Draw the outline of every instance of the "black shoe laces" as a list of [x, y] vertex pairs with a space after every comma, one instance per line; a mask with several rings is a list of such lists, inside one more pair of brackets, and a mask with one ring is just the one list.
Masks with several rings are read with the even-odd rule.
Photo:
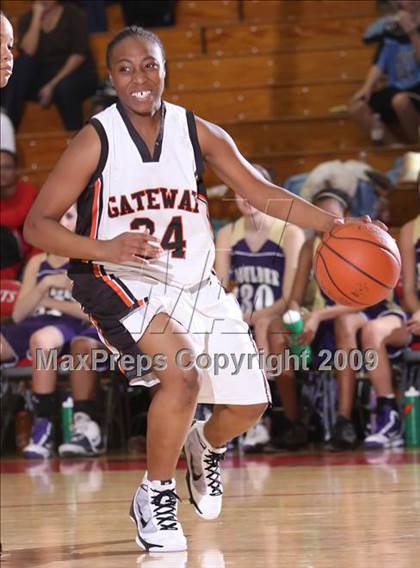
[[180, 499], [173, 490], [166, 490], [160, 491], [153, 489], [152, 490], [154, 494], [151, 498], [151, 502], [154, 507], [154, 515], [161, 530], [177, 530], [178, 526], [178, 523], [176, 515], [176, 502]]
[[213, 452], [210, 450], [206, 450], [203, 460], [205, 464], [205, 478], [209, 481], [210, 493], [211, 496], [217, 496], [222, 495], [223, 491], [221, 480], [220, 469], [219, 462], [224, 459], [224, 453], [222, 454]]

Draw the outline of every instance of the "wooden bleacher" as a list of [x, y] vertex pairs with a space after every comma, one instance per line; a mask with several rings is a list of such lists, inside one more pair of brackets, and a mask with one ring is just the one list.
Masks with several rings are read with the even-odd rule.
[[270, 0], [244, 0], [241, 4], [242, 16], [244, 20], [251, 21], [266, 21], [281, 20], [298, 21], [310, 19], [341, 19], [346, 17], [359, 16], [370, 16], [374, 18], [376, 14], [376, 5], [375, 1], [367, 0], [310, 0], [299, 1], [281, 0], [279, 2]]
[[207, 90], [223, 88], [250, 87], [280, 85], [301, 85], [336, 82], [343, 80], [362, 81], [367, 73], [374, 52], [373, 48], [362, 47], [357, 49], [345, 50], [325, 50], [314, 52], [279, 53], [264, 55], [225, 57], [203, 57], [180, 61], [168, 61], [167, 82], [170, 90]]
[[[361, 37], [367, 25], [378, 16], [375, 0], [200, 0], [194, 1], [180, 0], [177, 5], [177, 23], [175, 27], [156, 30], [165, 45], [168, 60], [166, 100], [192, 109], [198, 115], [222, 125], [234, 136], [240, 148], [251, 161], [263, 163], [277, 170], [279, 182], [292, 174], [308, 171], [321, 162], [333, 159], [358, 158], [363, 152], [370, 164], [382, 171], [388, 170], [405, 148], [371, 148], [368, 136], [347, 118], [344, 107], [364, 78], [371, 63], [375, 47], [362, 46]], [[43, 182], [72, 135], [64, 131], [55, 107], [45, 110], [33, 103], [28, 103], [18, 138], [18, 144], [24, 176], [38, 183]], [[105, 74], [105, 50], [110, 37], [124, 25], [120, 6], [116, 3], [108, 7], [109, 32], [91, 35], [91, 47], [101, 75]], [[30, 7], [31, 1], [3, 0], [2, 9], [15, 20]], [[220, 182], [209, 172], [205, 179], [211, 184]], [[85, 103], [85, 115], [89, 116], [90, 105]]]
[[216, 56], [229, 55], [237, 55], [280, 52], [278, 51], [309, 50], [355, 48], [360, 47], [362, 34], [372, 19], [369, 15], [360, 17], [341, 19], [310, 20], [297, 23], [291, 22], [246, 23], [242, 24], [220, 26], [212, 26], [204, 28], [204, 45], [205, 53]]

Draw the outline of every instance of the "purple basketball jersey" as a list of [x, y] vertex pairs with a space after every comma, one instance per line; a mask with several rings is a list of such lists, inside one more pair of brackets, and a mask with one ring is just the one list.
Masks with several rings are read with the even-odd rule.
[[282, 222], [275, 222], [269, 236], [258, 251], [252, 252], [245, 238], [242, 219], [239, 219], [233, 226], [231, 253], [231, 272], [230, 276], [236, 286], [237, 298], [243, 312], [258, 310], [269, 306], [281, 298], [285, 265], [285, 256], [281, 244]]

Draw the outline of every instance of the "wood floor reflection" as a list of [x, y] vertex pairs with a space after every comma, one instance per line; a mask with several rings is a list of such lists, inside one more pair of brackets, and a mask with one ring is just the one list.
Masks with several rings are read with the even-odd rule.
[[143, 554], [134, 543], [135, 529], [128, 517], [128, 509], [132, 494], [143, 474], [144, 462], [130, 458], [104, 458], [88, 461], [70, 461], [26, 462], [19, 460], [5, 460], [2, 464], [1, 487], [1, 537], [3, 549], [2, 563], [5, 567], [92, 568], [142, 567], [153, 568], [278, 568], [283, 567], [311, 568], [359, 568], [372, 567], [413, 568], [419, 566], [420, 548], [420, 451], [390, 451], [367, 454], [361, 452], [347, 455], [306, 454], [235, 457], [224, 460], [225, 495], [222, 515], [217, 521], [207, 522], [196, 517], [187, 499], [182, 462], [177, 477], [178, 491], [183, 501], [180, 506], [180, 516], [189, 544], [189, 553]]

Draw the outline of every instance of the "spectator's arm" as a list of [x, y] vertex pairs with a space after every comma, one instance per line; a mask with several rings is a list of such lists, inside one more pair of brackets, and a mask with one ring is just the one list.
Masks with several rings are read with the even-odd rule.
[[305, 234], [299, 227], [292, 225], [288, 225], [286, 228], [284, 238], [285, 268], [282, 293], [284, 300], [286, 304], [291, 296], [293, 284], [297, 273], [299, 262], [300, 254], [305, 241]]
[[368, 101], [376, 85], [381, 77], [383, 73], [382, 69], [375, 63], [370, 69], [363, 85], [353, 96], [351, 100], [353, 102], [359, 100], [363, 100]]
[[220, 229], [217, 234], [216, 241], [216, 251], [215, 266], [214, 266], [216, 273], [222, 284], [227, 289], [229, 285], [229, 281], [231, 258], [231, 245], [230, 238], [233, 225], [229, 224]]
[[311, 313], [316, 313], [318, 318], [320, 322], [323, 321], [334, 319], [342, 315], [349, 313], [356, 313], [361, 310], [358, 308], [354, 308], [338, 304], [337, 305], [327, 306], [319, 310], [316, 310]]
[[414, 221], [411, 221], [403, 226], [400, 232], [398, 245], [400, 249], [402, 264], [403, 305], [408, 312], [413, 313], [420, 310], [420, 302], [417, 297], [416, 282], [416, 265], [415, 252], [413, 238]]
[[[41, 2], [35, 1], [33, 4], [31, 18], [29, 26], [25, 32], [23, 32], [20, 42], [20, 48], [26, 55], [32, 56], [36, 53], [38, 46], [41, 29], [41, 23], [44, 10], [44, 6]], [[25, 21], [24, 20], [21, 28], [22, 32], [25, 25]]]
[[18, 296], [16, 300], [12, 314], [13, 320], [17, 323], [29, 316], [41, 302], [46, 290], [45, 283], [45, 279], [38, 283], [37, 282], [37, 275], [41, 262], [45, 255], [43, 254], [38, 254], [30, 259], [26, 266], [24, 273], [22, 285]]
[[56, 300], [52, 298], [46, 297], [42, 302], [43, 306], [49, 309], [54, 309], [59, 311], [65, 314], [79, 319], [88, 321], [88, 316], [83, 311], [79, 303], [76, 302]]
[[305, 295], [305, 291], [309, 280], [312, 264], [313, 252], [313, 238], [305, 242], [300, 252], [297, 268], [289, 300], [289, 307], [293, 309], [298, 309], [298, 307], [302, 305]]

